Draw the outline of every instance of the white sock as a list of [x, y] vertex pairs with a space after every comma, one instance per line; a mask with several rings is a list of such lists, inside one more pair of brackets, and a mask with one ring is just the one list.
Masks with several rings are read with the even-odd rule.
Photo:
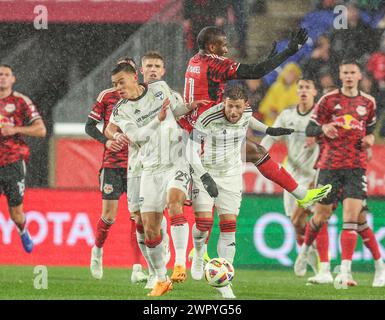
[[186, 255], [188, 243], [189, 235], [189, 228], [188, 223], [183, 223], [185, 224], [175, 225], [171, 225], [171, 234], [174, 246], [175, 254], [175, 264], [185, 266], [186, 264]]
[[382, 269], [384, 266], [383, 260], [381, 258], [379, 259], [374, 261], [375, 268], [376, 270], [378, 269]]
[[194, 246], [195, 250], [195, 254], [200, 257], [203, 258], [203, 256], [206, 250], [207, 246], [205, 243], [206, 240], [208, 236], [208, 231], [202, 231], [196, 228], [196, 224], [194, 224], [192, 228], [192, 233]]
[[350, 260], [342, 260], [341, 265], [341, 273], [350, 273], [351, 271], [351, 267], [352, 261]]
[[164, 215], [161, 223], [161, 231], [162, 235], [168, 234], [167, 233], [167, 220], [165, 216]]
[[164, 256], [163, 244], [159, 243], [156, 247], [147, 247], [147, 251], [149, 258], [149, 260], [154, 268], [155, 273], [159, 281], [163, 281], [167, 280], [167, 271]]
[[330, 263], [328, 262], [321, 262], [320, 265], [320, 272], [321, 272], [325, 273], [330, 272]]
[[219, 239], [217, 244], [217, 248], [218, 256], [222, 258], [224, 258], [231, 263], [233, 263], [234, 258], [236, 250], [235, 243], [235, 232], [220, 232]]
[[100, 248], [95, 245], [94, 246], [93, 248], [95, 253], [99, 256], [102, 254], [102, 248]]
[[308, 189], [306, 187], [299, 185], [298, 185], [296, 189], [291, 192], [291, 193], [296, 199], [301, 200], [305, 198]]
[[151, 263], [149, 257], [147, 250], [147, 246], [145, 244], [145, 237], [144, 233], [139, 233], [137, 230], [136, 232], [136, 236], [138, 245], [143, 256], [147, 264], [149, 274], [154, 274], [155, 272], [154, 268]]

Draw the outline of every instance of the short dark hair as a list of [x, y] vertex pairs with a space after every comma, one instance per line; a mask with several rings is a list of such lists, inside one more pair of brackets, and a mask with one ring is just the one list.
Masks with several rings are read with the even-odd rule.
[[214, 43], [217, 39], [218, 37], [222, 36], [226, 36], [225, 32], [221, 29], [215, 26], [207, 26], [200, 31], [197, 37], [197, 40], [198, 48], [202, 50], [205, 50], [209, 44]]
[[125, 72], [129, 73], [136, 74], [136, 70], [134, 68], [130, 63], [125, 63], [123, 62], [115, 66], [113, 70], [111, 71], [111, 75], [114, 75], [120, 72]]
[[298, 85], [299, 81], [304, 81], [312, 83], [314, 87], [316, 87], [314, 79], [313, 79], [309, 77], [302, 77], [298, 79], [296, 83], [297, 83]]
[[361, 70], [362, 70], [361, 64], [355, 59], [351, 58], [347, 58], [343, 59], [340, 63], [339, 66], [346, 65], [350, 64], [355, 65]]
[[164, 64], [164, 57], [157, 51], [148, 51], [142, 56], [141, 60], [143, 65], [143, 61], [147, 59], [158, 59], [162, 61]]
[[128, 56], [123, 56], [118, 59], [116, 63], [118, 64], [125, 63], [131, 64], [134, 69], [137, 69], [137, 67], [136, 63], [132, 57]]
[[247, 93], [243, 87], [239, 85], [234, 85], [236, 86], [231, 86], [227, 88], [226, 89], [224, 93], [224, 98], [228, 98], [232, 100], [243, 100], [247, 101], [248, 99]]
[[10, 65], [6, 64], [4, 64], [0, 63], [0, 69], [2, 67], [3, 68], [7, 68], [11, 70], [13, 74], [13, 69]]

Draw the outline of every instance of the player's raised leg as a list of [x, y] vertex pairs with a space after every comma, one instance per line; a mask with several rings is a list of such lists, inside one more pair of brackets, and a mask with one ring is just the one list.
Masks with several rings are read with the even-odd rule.
[[21, 205], [11, 207], [10, 205], [9, 209], [10, 215], [17, 228], [17, 230], [21, 238], [22, 244], [24, 249], [27, 253], [31, 253], [33, 249], [34, 245], [30, 235], [26, 227], [26, 217], [23, 211], [23, 204], [19, 204]]

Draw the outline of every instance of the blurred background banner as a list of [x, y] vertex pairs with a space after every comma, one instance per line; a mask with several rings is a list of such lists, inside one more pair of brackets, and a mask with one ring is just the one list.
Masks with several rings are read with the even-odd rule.
[[47, 8], [50, 22], [59, 23], [126, 23], [144, 23], [149, 20], [152, 16], [160, 12], [162, 9], [170, 0], [122, 0], [120, 1], [106, 0], [15, 0], [0, 0], [0, 21], [7, 22], [31, 22], [35, 16], [34, 13], [35, 6], [42, 5]]
[[[0, 209], [0, 264], [15, 265], [80, 266], [89, 266], [90, 250], [94, 242], [94, 227], [100, 215], [101, 205], [101, 197], [98, 192], [76, 191], [63, 191], [39, 189], [27, 190], [25, 208], [29, 223], [29, 229], [36, 246], [32, 255], [25, 254], [20, 243], [20, 239], [14, 225], [4, 210]], [[241, 210], [237, 224], [237, 252], [235, 262], [235, 266], [270, 267], [287, 267], [293, 265], [297, 252], [294, 230], [288, 217], [283, 214], [282, 202], [280, 197], [267, 197], [245, 196], [242, 202]], [[119, 212], [116, 222], [112, 228], [104, 247], [105, 252], [104, 265], [116, 267], [128, 267], [132, 265], [133, 259], [130, 247], [130, 228], [129, 215], [125, 201], [122, 196], [119, 205]], [[381, 251], [385, 255], [385, 220], [383, 213], [385, 201], [375, 200], [369, 200], [369, 208], [368, 223], [372, 226], [378, 240]], [[342, 225], [341, 212], [340, 206], [329, 222], [330, 252], [332, 262], [338, 261], [340, 252], [338, 231]], [[372, 264], [371, 254], [362, 244], [360, 239], [354, 257], [355, 264], [359, 267], [367, 267]], [[219, 229], [217, 216], [208, 246], [209, 255], [215, 256]], [[191, 228], [193, 224], [193, 215], [191, 207], [187, 207], [186, 214]], [[5, 208], [6, 202], [1, 197], [0, 202], [0, 208]], [[190, 239], [188, 251], [193, 247]], [[169, 267], [173, 265], [173, 257], [169, 263]], [[170, 245], [171, 251], [174, 246]]]

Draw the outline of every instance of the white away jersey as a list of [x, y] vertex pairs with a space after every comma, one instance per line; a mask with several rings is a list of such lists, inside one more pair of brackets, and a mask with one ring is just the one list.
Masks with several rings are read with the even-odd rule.
[[[314, 144], [310, 147], [306, 147], [306, 139], [305, 130], [308, 124], [314, 109], [305, 114], [301, 114], [298, 109], [298, 107], [292, 107], [286, 109], [281, 112], [274, 123], [273, 127], [280, 127], [291, 128], [295, 130], [291, 135], [286, 135], [278, 137], [268, 137], [268, 138], [285, 142], [288, 150], [287, 167], [288, 171], [292, 173], [308, 176], [315, 174], [314, 166], [319, 156], [319, 149], [318, 144]], [[263, 141], [261, 144], [264, 145]]]
[[[184, 131], [180, 128], [175, 119], [173, 112], [180, 104], [180, 100], [164, 81], [156, 81], [145, 86], [145, 90], [141, 96], [134, 100], [122, 99], [116, 106], [114, 110], [110, 121], [118, 126], [128, 137], [131, 143], [136, 145], [140, 150], [139, 152], [144, 171], [158, 171], [167, 169], [179, 163], [185, 162], [184, 144], [182, 139]], [[159, 122], [158, 115], [163, 103], [166, 98], [170, 98], [170, 104], [165, 121]]]
[[252, 108], [247, 108], [238, 122], [234, 124], [230, 123], [226, 118], [224, 114], [224, 104], [220, 103], [201, 114], [197, 120], [192, 133], [194, 141], [204, 140], [203, 153], [201, 157], [201, 162], [204, 168], [210, 173], [226, 176], [242, 175], [242, 161], [241, 154], [242, 146], [245, 140], [250, 121], [252, 118]]

